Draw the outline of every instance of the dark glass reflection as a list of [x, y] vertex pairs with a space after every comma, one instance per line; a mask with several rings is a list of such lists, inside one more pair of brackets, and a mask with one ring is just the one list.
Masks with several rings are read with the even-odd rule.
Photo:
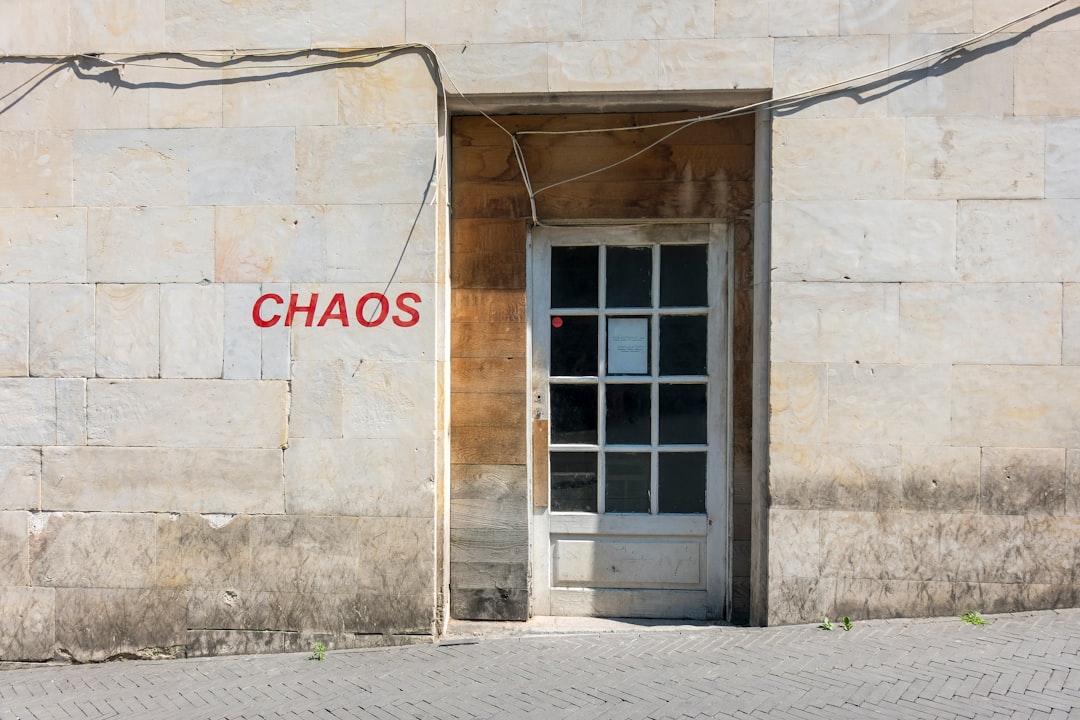
[[652, 249], [648, 247], [609, 247], [607, 251], [606, 282], [606, 306], [610, 308], [621, 307], [652, 307]]
[[707, 280], [708, 268], [707, 245], [669, 245], [661, 247], [660, 303], [661, 307], [695, 307], [708, 305], [708, 287]]
[[595, 385], [551, 385], [550, 390], [551, 416], [551, 443], [597, 443], [597, 389]]
[[660, 351], [659, 370], [661, 375], [705, 375], [707, 371], [707, 316], [661, 316], [660, 321]]
[[658, 507], [660, 513], [705, 513], [706, 473], [707, 458], [706, 453], [663, 453], [659, 454]]
[[707, 390], [705, 385], [676, 385], [662, 384], [659, 389], [659, 442], [663, 444], [705, 444], [707, 440]]
[[551, 319], [551, 362], [550, 375], [555, 376], [596, 376], [598, 372], [598, 321], [596, 316], [557, 316]]
[[551, 252], [551, 308], [591, 308], [598, 307], [598, 278], [599, 268], [597, 247], [552, 247]]
[[610, 384], [605, 387], [606, 397], [606, 443], [611, 444], [650, 444], [651, 440], [651, 386], [646, 384]]
[[607, 452], [605, 456], [605, 513], [646, 513], [650, 512], [651, 468], [651, 453], [619, 453]]
[[597, 454], [588, 452], [551, 452], [550, 457], [551, 498], [551, 511], [574, 512], [597, 512]]

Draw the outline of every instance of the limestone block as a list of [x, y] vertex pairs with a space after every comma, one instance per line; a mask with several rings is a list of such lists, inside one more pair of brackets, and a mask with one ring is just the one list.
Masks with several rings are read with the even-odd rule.
[[925, 511], [949, 513], [964, 512], [974, 512], [978, 509], [981, 454], [980, 448], [905, 444], [901, 451], [902, 458], [901, 477], [902, 488], [901, 507], [905, 510]]
[[102, 513], [40, 513], [33, 517], [30, 529], [30, 572], [33, 585], [50, 587], [95, 588], [116, 588], [183, 587], [186, 581], [178, 554], [180, 525], [175, 516], [148, 513], [126, 514]]
[[29, 321], [29, 366], [31, 376], [93, 376], [95, 360], [94, 337], [94, 286], [61, 284], [51, 285], [37, 284], [30, 286], [29, 299], [30, 316]]
[[188, 158], [188, 195], [192, 204], [203, 205], [281, 204], [294, 202], [295, 192], [294, 132], [292, 128], [272, 128], [257, 128], [196, 129], [181, 131], [190, 134], [185, 152]]
[[707, 38], [712, 36], [714, 7], [712, 0], [692, 0], [680, 3], [658, 3], [647, 0], [634, 0], [616, 5], [600, 0], [583, 0], [581, 10], [582, 40], [622, 40]]
[[[261, 341], [260, 359], [261, 365], [261, 376], [263, 380], [287, 380], [291, 378], [292, 347], [292, 330], [280, 323], [274, 327], [258, 329]], [[288, 301], [290, 297], [290, 286], [284, 285], [262, 284], [262, 293], [274, 293]]]
[[959, 365], [953, 371], [952, 445], [1041, 448], [1080, 448], [1080, 366], [1041, 367], [1033, 366], [973, 366]]
[[1002, 448], [984, 447], [982, 451], [980, 509], [982, 513], [1031, 516], [1044, 514], [1053, 515], [1065, 515], [1066, 479], [1066, 450], [1055, 448]]
[[[67, 67], [48, 68], [52, 61], [42, 59], [32, 63], [6, 62], [0, 64], [0, 85], [12, 89], [22, 87], [23, 92], [14, 94], [5, 99], [5, 112], [0, 115], [0, 130], [18, 130], [25, 131], [43, 128], [66, 128], [71, 127], [67, 120], [70, 116], [71, 85], [77, 81], [73, 71]], [[0, 8], [0, 15], [10, 7], [14, 3], [5, 3]], [[33, 92], [24, 92], [33, 86]]]
[[774, 37], [817, 35], [832, 36], [838, 34], [839, 24], [839, 0], [769, 0], [769, 34]]
[[969, 0], [908, 0], [909, 9], [908, 30], [912, 33], [973, 33], [973, 3]]
[[[988, 54], [972, 57], [961, 56], [943, 68], [924, 64], [910, 69], [912, 83], [905, 81], [889, 93], [887, 105], [891, 115], [908, 116], [948, 115], [953, 116], [1008, 116], [1012, 114], [1013, 102], [1013, 48], [1005, 47]], [[967, 39], [970, 35], [937, 34], [933, 35], [910, 35], [890, 39], [889, 64], [899, 64], [937, 51]]]
[[828, 371], [829, 404], [828, 409], [828, 438], [831, 443], [851, 442], [857, 438], [859, 442], [889, 444], [911, 443], [926, 444], [943, 444], [948, 442], [949, 432], [951, 368], [948, 364], [926, 365], [875, 365], [863, 363], [854, 365], [830, 365]]
[[785, 201], [773, 203], [772, 280], [883, 282], [896, 281], [956, 281], [957, 227], [956, 203], [952, 201]]
[[839, 30], [841, 35], [901, 35], [907, 33], [911, 0], [887, 0], [883, 3], [879, 0], [839, 0]]
[[[775, 68], [774, 93], [775, 97], [783, 97], [846, 81], [857, 76], [878, 71], [889, 64], [889, 37], [885, 35], [867, 35], [856, 37], [800, 37], [780, 38], [775, 41], [775, 54], [773, 63]], [[797, 114], [801, 118], [839, 117], [883, 117], [886, 113], [886, 102], [857, 102], [860, 98], [846, 96], [842, 94], [824, 101], [800, 107]]]
[[138, 282], [196, 282], [214, 278], [214, 210], [207, 207], [101, 207], [88, 209], [88, 235], [86, 257], [88, 279], [93, 282], [133, 283]]
[[280, 450], [189, 448], [174, 449], [143, 447], [120, 448], [102, 447], [58, 447], [43, 449], [43, 505], [51, 510], [109, 512], [278, 513], [284, 512], [281, 490], [282, 458]]
[[[547, 92], [548, 83], [548, 51], [546, 43], [516, 43], [453, 44], [435, 46], [434, 50], [438, 56], [440, 68], [448, 79], [447, 87], [466, 94]], [[499, 67], [499, 73], [490, 72], [493, 67]]]
[[71, 44], [74, 52], [98, 52], [127, 53], [159, 51], [165, 47], [165, 0], [141, 0], [137, 3], [132, 0], [83, 0], [71, 4]]
[[907, 195], [911, 198], [981, 198], [992, 197], [1009, 198], [1038, 197], [1042, 195], [1044, 171], [1044, 132], [1041, 122], [1020, 118], [923, 118], [913, 117], [906, 120], [906, 151], [907, 163], [905, 178]]
[[216, 207], [216, 279], [220, 282], [318, 282], [326, 278], [327, 233], [324, 208], [320, 206], [248, 206], [248, 207]]
[[1066, 492], [1065, 505], [1065, 514], [1071, 516], [1080, 516], [1080, 450], [1074, 450], [1070, 449], [1067, 454]]
[[405, 0], [392, 0], [376, 3], [356, 3], [351, 0], [311, 0], [311, 11], [310, 22], [312, 47], [384, 47], [405, 42]]
[[903, 579], [928, 577], [938, 569], [940, 556], [938, 545], [933, 540], [941, 522], [936, 515], [925, 513], [874, 513], [843, 511], [821, 512], [820, 521], [825, 570], [823, 574], [835, 574], [841, 577]]
[[420, 442], [435, 436], [435, 400], [437, 393], [436, 364], [429, 362], [362, 362], [347, 365], [349, 372], [345, 372], [343, 388], [343, 425], [345, 437], [368, 438], [408, 438]]
[[0, 445], [52, 445], [56, 438], [56, 408], [55, 385], [53, 380], [40, 378], [0, 378]]
[[900, 292], [900, 354], [904, 363], [936, 363], [1057, 364], [1061, 363], [1062, 317], [1062, 290], [1060, 284], [1020, 283], [953, 284], [941, 283], [912, 283], [902, 285]]
[[660, 40], [659, 45], [659, 89], [716, 89], [723, 88], [740, 89], [769, 87], [773, 77], [772, 68], [773, 47], [769, 38], [755, 38], [739, 39], [727, 38], [700, 40]]
[[406, 42], [445, 43], [540, 42], [576, 40], [581, 38], [582, 13], [580, 0], [553, 0], [543, 3], [523, 0], [408, 0], [405, 10]]
[[1065, 284], [1063, 294], [1063, 305], [1064, 309], [1063, 322], [1063, 332], [1062, 363], [1068, 365], [1080, 365], [1080, 284]]
[[904, 121], [895, 119], [869, 118], [835, 119], [778, 119], [773, 120], [773, 199], [876, 199], [899, 198], [902, 191], [904, 160]]
[[0, 606], [5, 609], [0, 615], [0, 659], [7, 660], [40, 661], [53, 659], [54, 653], [54, 604], [55, 592], [53, 588], [28, 587], [0, 587]]
[[22, 447], [0, 447], [0, 510], [31, 510], [39, 508], [39, 499], [41, 452], [38, 448]]
[[96, 374], [100, 377], [156, 377], [158, 373], [159, 302], [159, 286], [138, 284], [110, 285], [96, 285]]
[[18, 511], [0, 511], [0, 586], [9, 585], [30, 585], [27, 537], [30, 513]]
[[772, 506], [807, 509], [839, 509], [883, 511], [898, 509], [900, 504], [900, 447], [890, 445], [792, 445], [770, 444], [770, 494]]
[[87, 278], [86, 240], [87, 228], [87, 210], [80, 208], [51, 208], [45, 209], [20, 208], [16, 209], [0, 209], [0, 282], [54, 282], [84, 282]]
[[330, 82], [336, 82], [336, 117], [342, 124], [391, 126], [414, 124], [429, 124], [436, 121], [438, 114], [438, 90], [425, 56], [418, 51], [391, 56], [374, 64], [367, 58], [360, 59], [355, 63], [341, 63], [334, 73], [327, 73]]
[[331, 125], [336, 123], [338, 98], [334, 70], [325, 68], [315, 72], [298, 70], [297, 67], [336, 61], [336, 54], [319, 53], [292, 57], [282, 60], [267, 60], [237, 69], [227, 68], [223, 73], [222, 99], [223, 103], [223, 126], [231, 127]]
[[0, 5], [0, 54], [7, 55], [30, 54], [49, 54], [66, 55], [70, 52], [69, 31], [69, 2], [65, 0], [8, 0]]
[[166, 39], [169, 50], [276, 49], [306, 48], [310, 46], [311, 39], [310, 26], [311, 0], [272, 0], [256, 3], [224, 3], [217, 0], [169, 0], [166, 7]]
[[182, 58], [154, 58], [153, 78], [156, 85], [148, 88], [149, 127], [156, 128], [221, 127], [223, 111], [222, 71], [218, 68], [197, 65]]
[[171, 284], [161, 286], [161, 330], [160, 361], [162, 377], [195, 378], [221, 378], [223, 371], [224, 331], [224, 290], [221, 284], [203, 285]]
[[248, 655], [286, 652], [286, 638], [295, 633], [262, 630], [246, 631], [224, 630], [188, 630], [186, 634], [186, 650], [189, 657], [210, 657], [228, 655]]
[[57, 378], [55, 387], [57, 406], [57, 445], [77, 446], [86, 444], [86, 378]]
[[87, 437], [89, 445], [128, 446], [248, 448], [280, 448], [286, 441], [287, 383], [273, 381], [170, 380], [91, 380], [87, 388]]
[[[435, 308], [436, 289], [434, 285], [384, 282], [376, 284], [293, 285], [292, 290], [298, 297], [298, 305], [308, 304], [312, 295], [318, 294], [318, 304], [310, 326], [306, 326], [307, 314], [295, 313], [291, 333], [293, 360], [330, 361], [341, 359], [350, 367], [361, 361], [421, 361], [434, 359], [437, 318]], [[316, 325], [337, 294], [342, 294], [344, 305], [349, 313], [349, 325], [344, 328], [338, 320], [329, 320], [322, 328]], [[386, 299], [385, 307], [377, 297], [371, 297], [363, 303], [361, 316], [372, 326], [363, 326], [356, 320], [356, 306], [370, 294], [382, 294]], [[399, 303], [412, 309], [412, 313], [399, 309]], [[267, 330], [281, 330], [280, 324]], [[290, 300], [282, 294], [286, 306]], [[264, 353], [267, 338], [264, 334]]]
[[762, 618], [769, 626], [800, 623], [820, 622], [821, 617], [828, 615], [835, 601], [837, 579], [833, 577], [799, 578], [774, 577], [770, 574], [767, 590], [767, 615]]
[[1080, 119], [1049, 119], [1046, 124], [1046, 168], [1045, 172], [1046, 198], [1080, 198]]
[[296, 129], [296, 195], [299, 202], [332, 204], [418, 202], [422, 199], [432, 178], [433, 160], [436, 149], [434, 125], [410, 125], [392, 128], [361, 126], [344, 126], [300, 128]]
[[224, 284], [223, 289], [224, 315], [223, 378], [228, 379], [251, 379], [256, 380], [261, 378], [262, 352], [262, 340], [260, 328], [253, 322], [252, 315], [253, 307], [262, 293], [261, 285], [253, 284]]
[[770, 574], [775, 577], [784, 578], [809, 578], [820, 577], [825, 569], [823, 561], [824, 550], [820, 541], [820, 511], [776, 507], [771, 509], [769, 518], [770, 566]]
[[963, 280], [978, 282], [1054, 282], [1080, 279], [1080, 206], [1073, 202], [1044, 200], [974, 200], [960, 202], [958, 217], [957, 265]]
[[333, 205], [325, 209], [326, 249], [326, 280], [333, 282], [382, 282], [433, 283], [437, 278], [436, 208], [432, 205], [411, 203], [378, 205]]
[[[1040, 0], [978, 0], [974, 4], [974, 31], [980, 33], [989, 31], [1048, 5]], [[1010, 26], [1007, 31], [1013, 33], [1018, 33], [1037, 27], [1040, 35], [1050, 32], [1072, 32], [1080, 30], [1080, 19], [1066, 7], [1047, 12], [1041, 13], [1030, 19], [1018, 24]]]
[[742, 38], [755, 37], [769, 37], [769, 0], [716, 0], [714, 7], [714, 36]]
[[777, 362], [770, 365], [769, 388], [769, 435], [774, 442], [788, 444], [813, 444], [825, 442], [828, 428], [828, 385], [827, 366], [823, 364]]
[[343, 408], [343, 384], [344, 366], [341, 360], [328, 363], [314, 362], [298, 362], [293, 365], [289, 417], [289, 438], [343, 438], [342, 424]]
[[0, 284], [0, 376], [28, 376], [29, 298], [29, 287], [25, 284]]
[[292, 440], [285, 454], [285, 486], [286, 508], [290, 514], [311, 515], [337, 514], [342, 515], [431, 517], [434, 506], [434, 469], [433, 448], [430, 439], [419, 442], [389, 439], [364, 439], [322, 440], [301, 438]]
[[0, 177], [0, 207], [68, 207], [72, 206], [73, 144], [72, 133], [65, 131], [34, 130], [30, 131], [0, 131], [0, 164], [5, 170]]
[[186, 599], [183, 590], [154, 588], [125, 589], [76, 587], [56, 589], [56, 644], [66, 650], [76, 662], [100, 662], [111, 658], [133, 656], [151, 659], [183, 656], [186, 639]]
[[1015, 111], [1016, 115], [1049, 116], [1075, 116], [1080, 113], [1080, 91], [1069, 68], [1075, 57], [1075, 50], [1080, 42], [1080, 32], [1055, 32], [1051, 33], [1039, 33], [1017, 46]]
[[1017, 515], [996, 515], [983, 513], [978, 515], [939, 515], [940, 528], [935, 534], [940, 543], [941, 561], [934, 578], [973, 583], [1045, 583], [1071, 581], [1075, 566], [1076, 539], [1080, 524], [1077, 518], [1052, 517], [1044, 515], [1029, 517]]
[[890, 363], [899, 361], [899, 340], [900, 290], [897, 284], [851, 283], [809, 283], [775, 282], [772, 287], [771, 314], [772, 347], [771, 358], [774, 362], [843, 362]]
[[622, 41], [559, 42], [549, 44], [548, 77], [549, 90], [553, 92], [605, 91], [637, 91], [658, 89], [659, 44], [651, 40]]

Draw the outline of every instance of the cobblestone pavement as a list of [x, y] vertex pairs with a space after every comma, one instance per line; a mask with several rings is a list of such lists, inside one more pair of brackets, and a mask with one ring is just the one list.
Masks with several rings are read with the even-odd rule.
[[0, 672], [0, 718], [333, 718], [657, 718], [726, 717], [835, 718], [857, 717], [926, 718], [1080, 718], [1080, 609], [990, 616], [988, 626], [970, 626], [955, 618], [858, 622], [850, 632], [802, 626], [763, 629], [723, 627], [632, 628], [618, 632], [545, 633], [495, 637], [452, 636], [441, 644], [330, 652], [321, 663], [297, 654], [108, 663], [102, 665], [29, 667]]

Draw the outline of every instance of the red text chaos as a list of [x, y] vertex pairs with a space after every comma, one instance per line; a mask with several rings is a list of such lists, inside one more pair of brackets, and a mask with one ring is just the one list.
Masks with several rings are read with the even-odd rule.
[[353, 321], [361, 327], [378, 327], [389, 319], [397, 327], [411, 327], [417, 324], [420, 318], [418, 306], [421, 302], [419, 295], [412, 292], [401, 293], [392, 300], [382, 293], [373, 292], [363, 295], [354, 305], [347, 303], [343, 293], [335, 293], [325, 305], [320, 304], [318, 293], [311, 293], [302, 302], [298, 294], [291, 294], [287, 303], [283, 297], [275, 293], [264, 294], [255, 301], [252, 311], [252, 319], [257, 326], [263, 328], [272, 327], [283, 321], [284, 326], [325, 327], [328, 323], [347, 328]]

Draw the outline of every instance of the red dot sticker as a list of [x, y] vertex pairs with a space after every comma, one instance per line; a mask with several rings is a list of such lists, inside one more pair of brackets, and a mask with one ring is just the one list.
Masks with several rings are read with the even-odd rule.
[[563, 319], [560, 317], [556, 317], [552, 319], [552, 326], [555, 328], [561, 328], [563, 324]]

